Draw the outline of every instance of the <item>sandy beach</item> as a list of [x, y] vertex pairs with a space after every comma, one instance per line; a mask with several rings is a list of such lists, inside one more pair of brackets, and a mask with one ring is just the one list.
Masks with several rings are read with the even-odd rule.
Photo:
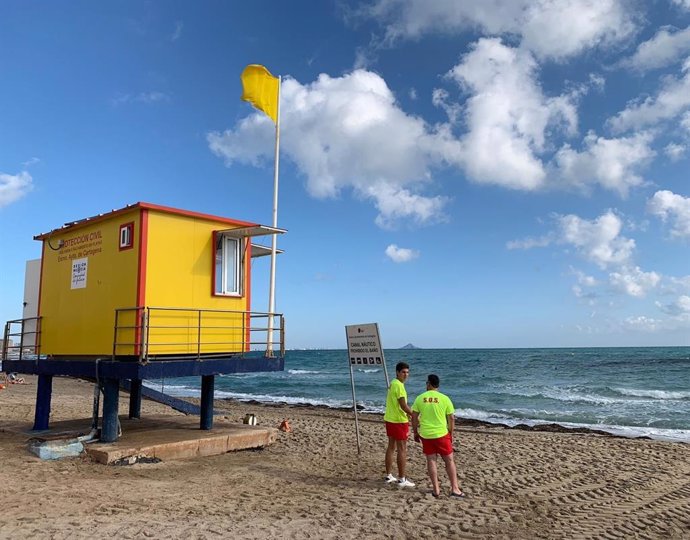
[[[444, 491], [439, 499], [432, 498], [420, 445], [410, 442], [408, 474], [418, 487], [403, 490], [383, 484], [384, 429], [380, 415], [360, 415], [362, 454], [357, 456], [353, 416], [349, 412], [310, 407], [265, 405], [218, 401], [216, 405], [228, 419], [238, 421], [247, 413], [255, 413], [261, 425], [277, 427], [283, 418], [289, 418], [293, 433], [281, 433], [276, 443], [261, 450], [235, 452], [211, 457], [124, 466], [101, 466], [85, 457], [43, 462], [26, 451], [27, 437], [8, 432], [7, 426], [32, 422], [36, 383], [28, 376], [26, 385], [12, 385], [0, 392], [0, 462], [2, 466], [0, 538], [76, 538], [99, 537], [134, 538], [547, 538], [690, 538], [690, 444], [626, 439], [587, 433], [549, 433], [481, 426], [459, 426], [456, 432], [456, 454], [460, 483], [468, 496], [465, 500], [449, 499], [446, 475], [441, 473]], [[86, 382], [55, 378], [51, 420], [89, 417], [93, 386]], [[179, 414], [144, 399], [141, 414]], [[127, 399], [123, 393], [120, 413], [126, 414]]]

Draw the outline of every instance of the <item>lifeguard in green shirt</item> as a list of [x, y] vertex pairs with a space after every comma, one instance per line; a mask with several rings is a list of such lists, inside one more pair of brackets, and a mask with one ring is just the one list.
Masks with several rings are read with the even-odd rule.
[[[400, 487], [415, 487], [414, 483], [405, 477], [407, 440], [409, 433], [409, 421], [412, 411], [407, 403], [407, 395], [404, 384], [409, 375], [409, 364], [400, 361], [396, 366], [396, 378], [391, 383], [387, 393], [385, 413], [384, 418], [388, 440], [385, 458], [386, 475], [384, 479], [386, 483], [395, 483]], [[398, 479], [392, 474], [393, 464], [393, 458], [397, 451], [397, 457]]]
[[426, 391], [416, 398], [412, 407], [412, 424], [415, 441], [422, 442], [423, 450], [427, 460], [427, 469], [432, 485], [432, 495], [437, 498], [440, 494], [440, 489], [436, 461], [437, 453], [443, 459], [448, 477], [451, 485], [450, 497], [465, 497], [458, 484], [456, 468], [453, 455], [452, 435], [454, 428], [454, 407], [450, 399], [445, 395], [438, 391], [440, 383], [439, 377], [431, 373], [426, 380]]

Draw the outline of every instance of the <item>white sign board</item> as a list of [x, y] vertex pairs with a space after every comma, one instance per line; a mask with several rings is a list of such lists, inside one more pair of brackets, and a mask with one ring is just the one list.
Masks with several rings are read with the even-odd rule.
[[346, 330], [348, 350], [351, 365], [381, 365], [385, 363], [378, 330], [378, 325], [375, 323], [346, 326]]
[[83, 258], [79, 259], [72, 260], [72, 266], [71, 289], [77, 289], [86, 288], [87, 280], [87, 276], [88, 258]]
[[354, 376], [353, 371], [353, 366], [362, 365], [382, 365], [387, 387], [389, 383], [387, 371], [377, 323], [367, 323], [369, 324], [351, 325], [346, 326], [346, 334], [352, 390], [353, 408], [355, 419], [357, 447], [358, 454], [361, 453], [360, 439]]

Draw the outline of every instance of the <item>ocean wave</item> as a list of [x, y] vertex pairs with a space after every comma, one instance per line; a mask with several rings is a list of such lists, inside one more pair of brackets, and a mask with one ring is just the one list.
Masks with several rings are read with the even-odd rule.
[[368, 373], [376, 373], [382, 371], [379, 369], [367, 369], [357, 368], [356, 370], [357, 372]]
[[455, 410], [454, 417], [487, 421], [494, 423], [504, 423], [512, 421], [512, 419], [498, 413], [470, 408], [461, 408]]
[[690, 400], [690, 391], [669, 391], [646, 389], [616, 388], [611, 388], [612, 391], [627, 396], [647, 398], [651, 398], [659, 400]]
[[548, 398], [566, 402], [580, 402], [609, 405], [620, 402], [625, 400], [613, 398], [591, 393], [582, 393], [576, 390], [552, 388], [554, 389], [547, 389], [542, 392], [542, 395]]
[[521, 391], [517, 388], [502, 394], [535, 399], [549, 399], [562, 402], [577, 403], [585, 403], [599, 405], [632, 404], [639, 404], [648, 403], [654, 400], [690, 400], [690, 392], [682, 391], [643, 390], [607, 387], [603, 389], [549, 388]]
[[[518, 409], [493, 411], [471, 408], [457, 408], [454, 415], [460, 418], [480, 420], [495, 424], [503, 424], [511, 427], [520, 424], [526, 424], [532, 426], [553, 423], [566, 427], [596, 429], [627, 437], [651, 437], [652, 439], [690, 443], [690, 429], [675, 429], [650, 426], [634, 426], [599, 423], [564, 421], [563, 416], [571, 413], [571, 411], [544, 411], [533, 409]], [[339, 409], [352, 407], [352, 400], [326, 399], [309, 397], [220, 391], [216, 389], [215, 395], [216, 399], [230, 398], [240, 401], [256, 401], [264, 403], [284, 403], [292, 405], [311, 405]], [[200, 397], [200, 388], [180, 385], [163, 385], [145, 381], [144, 385], [177, 397]], [[384, 407], [374, 402], [358, 400], [358, 405], [364, 408], [359, 412], [366, 413], [383, 413]], [[548, 418], [533, 418], [542, 415]]]
[[287, 370], [289, 374], [318, 374], [321, 372], [319, 371], [312, 370], [294, 369], [291, 369]]
[[[190, 387], [182, 385], [165, 384], [163, 383], [146, 380], [142, 381], [144, 386], [160, 392], [168, 393], [182, 391], [196, 392], [196, 395], [200, 395], [200, 389], [198, 388]], [[189, 395], [195, 395], [194, 393]]]
[[558, 401], [575, 403], [580, 402], [609, 405], [616, 403], [629, 402], [630, 400], [605, 396], [591, 393], [584, 393], [573, 389], [551, 388], [540, 388], [542, 389], [531, 391], [527, 390], [523, 391], [512, 389], [503, 395], [541, 399], [549, 399]]
[[[322, 406], [335, 409], [352, 408], [352, 400], [346, 400], [315, 398], [300, 396], [257, 394], [236, 392], [216, 391], [215, 398], [220, 399], [226, 398], [233, 399], [240, 401], [257, 401], [263, 403], [283, 403], [291, 405], [301, 405]], [[379, 413], [383, 412], [383, 408], [371, 402], [358, 400], [357, 402], [361, 412], [368, 413]]]
[[629, 426], [599, 423], [588, 423], [528, 418], [517, 418], [493, 412], [473, 409], [456, 409], [455, 416], [461, 418], [485, 421], [494, 424], [502, 424], [512, 427], [521, 424], [525, 424], [529, 426], [535, 426], [555, 423], [567, 428], [584, 428], [605, 431], [612, 434], [631, 438], [642, 437], [649, 437], [653, 439], [666, 441], [690, 443], [690, 429], [659, 428], [651, 426]]

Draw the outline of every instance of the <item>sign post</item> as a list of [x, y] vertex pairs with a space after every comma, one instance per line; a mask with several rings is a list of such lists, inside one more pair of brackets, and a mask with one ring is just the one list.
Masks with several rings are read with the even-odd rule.
[[358, 454], [361, 454], [360, 441], [360, 436], [355, 389], [353, 366], [357, 366], [382, 365], [385, 377], [387, 388], [389, 385], [389, 381], [377, 323], [368, 323], [366, 324], [346, 326], [346, 333], [350, 371], [353, 402], [353, 409], [355, 418], [357, 449]]

